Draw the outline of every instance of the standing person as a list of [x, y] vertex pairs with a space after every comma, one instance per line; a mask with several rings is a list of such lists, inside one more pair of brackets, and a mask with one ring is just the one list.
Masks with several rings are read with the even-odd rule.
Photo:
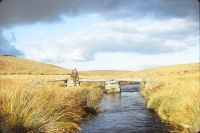
[[79, 76], [78, 72], [76, 68], [75, 67], [72, 71], [71, 77], [73, 80], [74, 86], [78, 85], [77, 84], [77, 82], [79, 86]]

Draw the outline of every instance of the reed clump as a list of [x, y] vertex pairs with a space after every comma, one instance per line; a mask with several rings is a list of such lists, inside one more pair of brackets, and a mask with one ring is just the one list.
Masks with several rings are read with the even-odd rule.
[[199, 132], [200, 130], [200, 84], [198, 78], [189, 78], [191, 79], [183, 78], [177, 78], [176, 81], [175, 81], [171, 79], [164, 78], [166, 79], [161, 82], [149, 83], [144, 86], [141, 91], [146, 100], [147, 107], [156, 111], [162, 120], [166, 121], [166, 122], [171, 124], [175, 127], [175, 131], [176, 130], [187, 133], [192, 133]]
[[[39, 132], [75, 132], [80, 130], [79, 124], [85, 118], [98, 111], [100, 107], [100, 100], [102, 92], [100, 90], [87, 88], [84, 89], [80, 87], [78, 88], [68, 88], [60, 86], [59, 83], [46, 83], [48, 82], [32, 83], [28, 82], [21, 79], [2, 79], [1, 77], [0, 82], [1, 86], [0, 91], [0, 131], [6, 133], [11, 132], [18, 133], [16, 132], [24, 133], [28, 132], [32, 133]], [[92, 111], [88, 111], [87, 107], [92, 109]]]

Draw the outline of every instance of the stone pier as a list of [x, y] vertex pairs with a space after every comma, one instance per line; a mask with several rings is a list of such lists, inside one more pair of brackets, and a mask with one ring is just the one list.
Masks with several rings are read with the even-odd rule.
[[[114, 79], [88, 79], [84, 78], [86, 79], [79, 79], [79, 83], [76, 84], [77, 87], [81, 82], [104, 82], [105, 84], [105, 92], [108, 93], [120, 93], [121, 91], [120, 81], [121, 82], [143, 82], [147, 80], [143, 78], [130, 78]], [[73, 80], [71, 79], [67, 79], [67, 86], [69, 87], [73, 87], [74, 85]]]

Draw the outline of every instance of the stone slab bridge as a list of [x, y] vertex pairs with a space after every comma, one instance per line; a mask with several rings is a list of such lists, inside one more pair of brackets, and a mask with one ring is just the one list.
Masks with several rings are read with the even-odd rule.
[[[145, 84], [147, 81], [147, 79], [143, 78], [127, 78], [111, 79], [98, 79], [84, 78], [80, 78], [79, 81], [80, 82], [76, 85], [78, 85], [82, 82], [103, 82], [105, 85], [105, 92], [110, 93], [117, 92], [121, 92], [121, 84], [124, 83], [143, 83], [145, 86]], [[54, 79], [54, 81], [61, 81], [61, 80], [65, 81], [67, 86], [69, 87], [73, 87], [74, 85], [73, 80], [71, 79], [60, 79], [56, 78], [58, 79]]]

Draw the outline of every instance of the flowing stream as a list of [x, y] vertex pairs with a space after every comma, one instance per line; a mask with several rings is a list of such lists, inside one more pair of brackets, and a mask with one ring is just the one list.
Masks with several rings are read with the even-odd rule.
[[121, 94], [108, 94], [103, 96], [101, 103], [101, 110], [99, 114], [81, 124], [81, 132], [84, 133], [168, 133], [168, 131], [166, 125], [161, 122], [155, 114], [155, 113], [145, 108], [145, 104], [143, 99], [139, 92], [140, 85], [138, 84], [135, 84], [131, 85], [123, 85], [121, 90]]

